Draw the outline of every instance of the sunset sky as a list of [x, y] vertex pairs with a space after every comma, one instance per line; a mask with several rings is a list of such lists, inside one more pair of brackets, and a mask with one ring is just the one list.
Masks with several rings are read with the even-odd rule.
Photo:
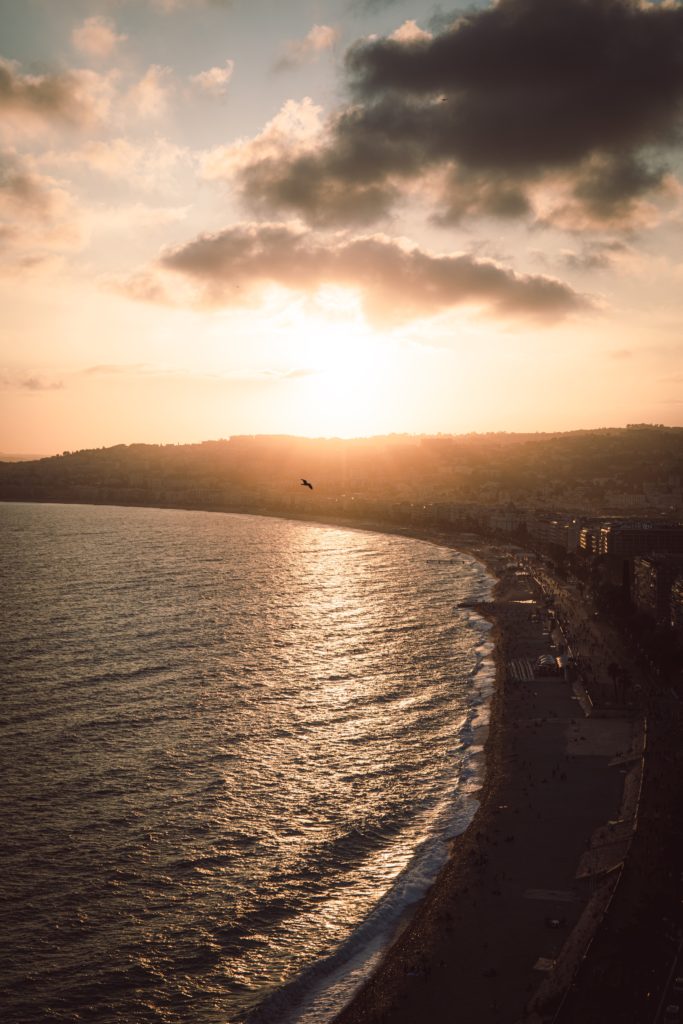
[[189, 442], [246, 433], [354, 436], [387, 433], [558, 430], [642, 422], [683, 424], [683, 5], [665, 0], [499, 0], [452, 8], [418, 0], [0, 0], [0, 452], [45, 453], [134, 442]]

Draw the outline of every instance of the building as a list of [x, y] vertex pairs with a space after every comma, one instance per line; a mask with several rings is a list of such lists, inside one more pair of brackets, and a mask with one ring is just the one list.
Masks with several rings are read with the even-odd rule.
[[600, 528], [594, 525], [589, 525], [581, 528], [579, 532], [578, 548], [581, 553], [589, 556], [599, 554]]
[[489, 528], [494, 531], [505, 533], [513, 533], [520, 529], [525, 523], [526, 519], [526, 513], [520, 510], [512, 508], [502, 508], [491, 511], [489, 518]]
[[673, 586], [683, 580], [683, 555], [671, 555], [664, 553], [652, 553], [654, 554], [636, 556], [633, 561], [632, 600], [635, 606], [662, 624], [670, 625], [672, 618], [672, 596]]
[[572, 517], [529, 516], [526, 521], [527, 532], [532, 541], [543, 547], [553, 547], [568, 553], [573, 553], [579, 550], [582, 530], [582, 525], [580, 521]]
[[655, 521], [610, 523], [602, 526], [599, 532], [598, 554], [626, 559], [638, 555], [656, 552], [683, 553], [683, 527], [679, 524], [660, 523]]
[[670, 607], [671, 615], [671, 627], [675, 630], [683, 637], [683, 575], [679, 575], [673, 582], [671, 590], [671, 603]]

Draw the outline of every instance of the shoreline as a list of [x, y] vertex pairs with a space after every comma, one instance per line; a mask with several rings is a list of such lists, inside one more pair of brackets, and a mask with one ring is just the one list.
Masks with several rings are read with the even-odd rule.
[[[370, 977], [364, 981], [345, 1007], [332, 1019], [331, 1024], [373, 1024], [390, 1020], [391, 991], [396, 983], [396, 974], [411, 978], [416, 956], [415, 942], [421, 940], [424, 930], [433, 928], [433, 918], [445, 896], [465, 887], [469, 878], [467, 863], [478, 851], [477, 834], [488, 826], [492, 813], [492, 807], [502, 776], [502, 691], [504, 671], [503, 640], [495, 609], [501, 590], [501, 580], [493, 563], [492, 550], [485, 552], [472, 550], [479, 545], [460, 545], [455, 541], [426, 536], [426, 531], [412, 531], [406, 535], [472, 555], [495, 580], [490, 601], [486, 603], [476, 602], [469, 607], [492, 624], [488, 636], [495, 668], [493, 692], [489, 701], [489, 718], [484, 746], [484, 766], [482, 786], [477, 795], [479, 806], [472, 820], [463, 832], [451, 838], [448, 860], [421, 901], [414, 907], [394, 941], [385, 951], [379, 964]], [[422, 972], [431, 970], [422, 960]], [[503, 550], [495, 552], [499, 558]], [[429, 957], [428, 945], [424, 950]]]
[[[567, 796], [566, 732], [581, 730], [585, 717], [567, 683], [538, 681], [510, 686], [507, 669], [510, 658], [533, 646], [530, 636], [513, 636], [519, 624], [519, 612], [530, 599], [542, 605], [544, 597], [536, 585], [533, 598], [520, 595], [518, 584], [497, 564], [512, 554], [494, 544], [464, 544], [415, 531], [417, 537], [473, 555], [497, 579], [491, 601], [471, 607], [493, 624], [490, 633], [496, 670], [485, 751], [485, 771], [479, 807], [468, 829], [452, 840], [449, 859], [373, 973], [333, 1020], [332, 1024], [412, 1024], [419, 1020], [450, 1020], [454, 1013], [465, 1023], [540, 1021], [539, 1011], [558, 1008], [610, 900], [618, 874], [618, 863], [597, 864], [583, 881], [576, 881], [581, 857], [605, 822], [618, 813], [623, 785], [608, 761], [631, 743], [632, 723], [592, 724], [594, 754], [579, 755], [584, 764], [601, 769], [600, 793], [592, 792], [591, 771], [574, 772], [575, 799], [588, 801], [557, 844], [562, 848], [573, 831], [573, 846], [558, 873], [553, 871], [552, 837], [529, 795], [531, 788], [546, 786], [550, 759], [555, 786]], [[527, 756], [535, 746], [541, 723], [555, 730], [549, 746], [541, 740], [535, 762], [516, 753], [519, 705], [539, 694], [535, 687], [553, 689], [546, 695], [555, 708], [541, 707], [546, 715], [530, 717], [531, 743], [523, 744]], [[538, 840], [536, 851], [528, 845], [515, 872], [523, 831]], [[515, 829], [523, 803], [527, 802], [525, 830]], [[543, 882], [532, 890], [533, 860]], [[563, 922], [557, 931], [548, 929], [547, 921]], [[561, 884], [547, 881], [555, 872]]]

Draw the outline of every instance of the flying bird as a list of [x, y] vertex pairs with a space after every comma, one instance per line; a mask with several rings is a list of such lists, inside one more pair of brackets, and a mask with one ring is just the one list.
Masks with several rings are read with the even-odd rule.
[[304, 486], [308, 487], [309, 489], [313, 490], [313, 485], [307, 480], [303, 478], [301, 478], [301, 485]]

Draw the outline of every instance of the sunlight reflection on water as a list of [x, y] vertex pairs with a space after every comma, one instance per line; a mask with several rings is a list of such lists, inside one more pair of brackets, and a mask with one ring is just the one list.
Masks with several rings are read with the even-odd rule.
[[8, 869], [0, 884], [14, 908], [7, 937], [7, 1021], [90, 1019], [179, 1022], [242, 1021], [271, 994], [308, 969], [302, 988], [284, 990], [281, 1007], [318, 985], [326, 956], [338, 975], [343, 954], [353, 957], [395, 919], [435, 871], [447, 837], [467, 822], [481, 769], [481, 737], [471, 727], [484, 722], [491, 672], [476, 674], [488, 649], [478, 617], [456, 608], [460, 600], [488, 596], [491, 583], [474, 561], [411, 539], [253, 517], [146, 509], [6, 505], [0, 507], [7, 543], [1, 557], [6, 618], [3, 745], [10, 767], [1, 803], [8, 826], [0, 842]]

